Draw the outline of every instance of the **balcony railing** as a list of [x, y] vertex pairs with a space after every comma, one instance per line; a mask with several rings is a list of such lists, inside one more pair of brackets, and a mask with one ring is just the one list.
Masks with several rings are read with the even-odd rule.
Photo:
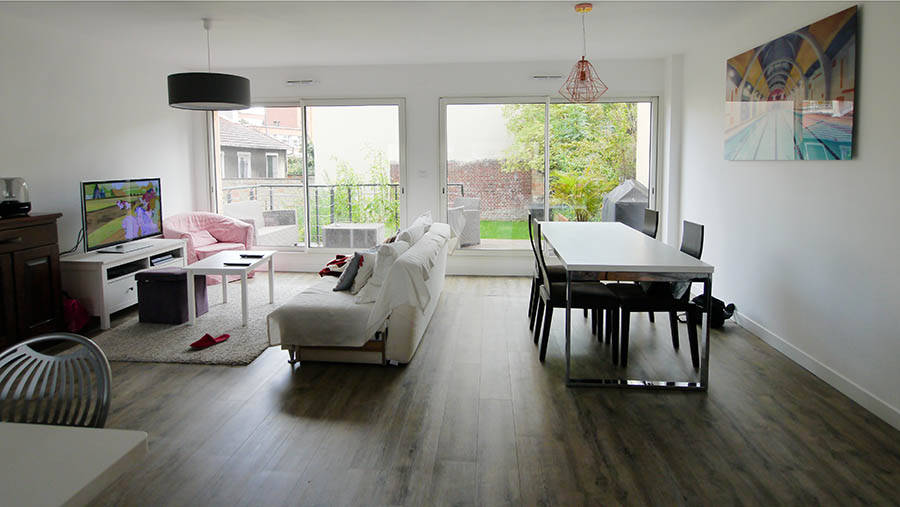
[[[399, 228], [399, 184], [357, 183], [359, 184], [309, 184], [310, 241], [312, 245], [322, 245], [322, 228], [327, 225], [338, 223], [385, 223], [385, 233], [391, 235]], [[298, 239], [302, 244], [304, 240], [306, 188], [302, 183], [274, 183], [241, 184], [222, 187], [222, 198], [224, 203], [251, 201], [262, 201], [264, 210], [291, 209], [297, 211], [298, 223]], [[465, 195], [463, 183], [448, 184], [456, 190], [456, 195]]]

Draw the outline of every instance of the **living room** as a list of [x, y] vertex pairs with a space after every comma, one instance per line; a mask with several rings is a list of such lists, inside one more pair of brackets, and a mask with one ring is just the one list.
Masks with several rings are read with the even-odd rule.
[[[140, 303], [106, 313], [89, 309], [90, 322], [77, 332], [95, 341], [110, 363], [112, 383], [105, 429], [144, 433], [124, 460], [80, 491], [81, 503], [114, 504], [737, 503], [897, 503], [900, 409], [896, 299], [900, 240], [890, 232], [900, 209], [890, 192], [899, 183], [890, 149], [897, 108], [888, 88], [897, 80], [898, 2], [610, 2], [576, 13], [575, 2], [120, 2], [0, 3], [0, 61], [3, 102], [0, 136], [4, 162], [0, 177], [25, 179], [32, 218], [53, 213], [59, 253], [61, 288], [74, 296], [72, 256], [97, 256], [84, 233], [85, 182], [158, 179], [164, 240], [166, 219], [208, 211], [245, 224], [250, 249], [275, 253], [247, 261], [246, 276], [200, 283], [182, 273], [180, 280], [205, 294], [206, 312], [182, 295], [194, 321], [176, 325], [142, 323]], [[633, 113], [632, 160], [634, 186], [659, 220], [652, 248], [679, 250], [688, 222], [703, 224], [702, 262], [716, 297], [738, 308], [721, 328], [700, 327], [699, 369], [687, 345], [674, 350], [670, 324], [691, 339], [692, 325], [631, 315], [631, 342], [600, 337], [625, 331], [614, 313], [556, 306], [552, 324], [537, 307], [542, 280], [527, 213], [538, 213], [548, 265], [566, 261], [564, 230], [549, 222], [582, 222], [559, 191], [556, 124], [570, 106], [608, 112], [619, 106]], [[840, 160], [730, 160], [724, 147], [729, 59], [856, 6], [855, 110], [852, 116], [852, 153]], [[382, 320], [345, 326], [317, 317], [341, 293], [314, 289], [339, 278], [317, 275], [340, 253], [378, 271], [376, 256], [367, 264], [363, 246], [325, 245], [335, 225], [376, 222], [377, 243], [408, 231], [409, 253], [434, 248], [426, 280], [382, 275], [378, 281], [398, 294], [391, 304], [375, 297]], [[247, 77], [252, 107], [226, 111], [186, 111], [169, 106], [167, 75], [210, 71]], [[609, 90], [586, 107], [560, 93], [574, 65], [585, 56]], [[574, 386], [568, 375], [574, 375], [685, 381], [696, 393]], [[260, 241], [261, 226], [228, 206], [251, 202], [269, 212], [294, 208], [287, 239]], [[385, 180], [340, 180], [342, 164], [365, 163], [372, 147]], [[349, 353], [316, 337], [365, 336]], [[516, 175], [525, 178], [513, 197], [488, 192]], [[267, 135], [257, 153], [225, 139]], [[3, 474], [27, 468], [4, 447]], [[602, 225], [613, 206], [605, 204], [586, 221]], [[177, 248], [185, 271], [193, 264], [188, 246]], [[215, 343], [202, 350], [189, 347], [207, 333]], [[612, 346], [631, 349], [627, 368]], [[421, 235], [409, 230], [431, 215]], [[378, 202], [367, 186], [387, 189]], [[693, 283], [689, 296], [703, 293], [704, 283]], [[293, 145], [287, 129], [302, 132]], [[495, 178], [480, 187], [479, 173]]]

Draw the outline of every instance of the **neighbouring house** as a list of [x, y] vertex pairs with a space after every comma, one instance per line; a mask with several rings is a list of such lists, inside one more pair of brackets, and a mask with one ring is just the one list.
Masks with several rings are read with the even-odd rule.
[[254, 129], [220, 118], [219, 123], [219, 132], [221, 150], [220, 154], [224, 179], [253, 178], [282, 178], [286, 176], [287, 156], [292, 147]]

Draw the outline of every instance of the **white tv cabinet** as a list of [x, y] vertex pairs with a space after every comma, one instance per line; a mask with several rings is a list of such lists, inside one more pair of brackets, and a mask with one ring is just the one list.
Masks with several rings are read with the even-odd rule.
[[[142, 270], [166, 267], [184, 267], [186, 262], [186, 245], [183, 239], [148, 239], [143, 241], [152, 246], [127, 253], [105, 253], [93, 252], [64, 255], [60, 259], [62, 286], [69, 296], [79, 300], [91, 315], [100, 317], [101, 329], [110, 329], [110, 314], [138, 303], [135, 274]], [[172, 256], [169, 260], [157, 262], [167, 256]]]

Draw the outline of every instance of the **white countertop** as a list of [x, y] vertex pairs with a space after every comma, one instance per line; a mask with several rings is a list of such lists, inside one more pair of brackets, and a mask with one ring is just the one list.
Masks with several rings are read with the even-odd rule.
[[0, 503], [4, 506], [40, 506], [85, 505], [132, 465], [142, 459], [148, 452], [147, 433], [139, 431], [9, 423], [0, 423]]

